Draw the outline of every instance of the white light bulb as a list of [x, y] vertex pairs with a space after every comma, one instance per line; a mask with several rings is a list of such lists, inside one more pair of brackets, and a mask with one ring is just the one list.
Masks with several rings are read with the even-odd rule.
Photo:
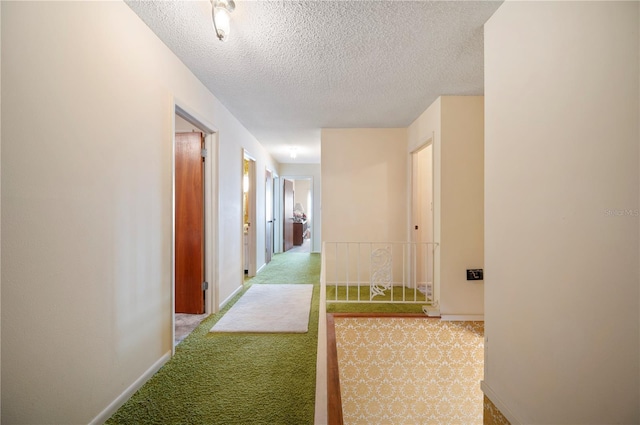
[[230, 32], [230, 15], [227, 9], [222, 7], [216, 7], [214, 11], [215, 29], [217, 29], [217, 35], [222, 41], [226, 41]]

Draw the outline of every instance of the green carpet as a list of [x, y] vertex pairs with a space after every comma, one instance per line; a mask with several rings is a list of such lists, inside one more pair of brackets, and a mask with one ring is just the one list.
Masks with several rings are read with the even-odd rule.
[[[327, 286], [326, 294], [327, 302], [327, 313], [334, 313], [422, 313], [422, 306], [426, 304], [425, 296], [418, 291], [414, 294], [414, 289], [404, 288], [404, 299], [408, 301], [415, 299], [422, 302], [418, 304], [399, 304], [383, 303], [391, 300], [391, 291], [384, 295], [374, 297], [374, 302], [368, 302], [370, 295], [370, 289], [368, 286], [354, 287], [350, 287], [347, 295], [347, 286], [338, 286], [337, 297], [336, 295], [336, 286]], [[397, 301], [402, 300], [403, 294], [403, 287], [393, 287], [393, 300]], [[352, 303], [338, 302], [341, 300], [348, 300], [353, 301], [358, 300], [358, 291], [361, 302], [357, 303]]]
[[285, 253], [274, 256], [272, 262], [255, 277], [246, 283], [243, 292], [252, 284], [269, 283], [313, 283], [314, 287], [308, 334], [215, 334], [208, 331], [236, 301], [241, 295], [236, 296], [220, 313], [208, 317], [177, 347], [175, 356], [168, 362], [108, 420], [106, 424], [271, 424], [312, 424], [314, 419], [316, 359], [318, 324], [320, 254]]

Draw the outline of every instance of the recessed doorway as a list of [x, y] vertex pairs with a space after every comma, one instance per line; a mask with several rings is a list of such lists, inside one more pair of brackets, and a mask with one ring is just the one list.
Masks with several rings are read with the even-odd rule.
[[431, 138], [419, 148], [411, 153], [411, 238], [413, 249], [411, 254], [410, 281], [419, 288], [423, 288], [428, 296], [434, 296], [434, 258], [433, 245], [428, 245], [434, 242], [434, 213], [433, 144]]
[[256, 160], [245, 150], [243, 150], [242, 181], [242, 229], [243, 241], [242, 260], [243, 273], [245, 277], [253, 277], [256, 273], [256, 207]]
[[185, 337], [209, 314], [214, 313], [216, 295], [214, 273], [214, 239], [215, 233], [213, 228], [216, 197], [212, 192], [214, 187], [213, 169], [215, 160], [212, 147], [215, 143], [215, 132], [181, 108], [175, 105], [174, 136], [173, 179], [174, 187], [173, 220], [174, 224], [172, 274], [173, 297], [172, 308], [172, 333], [175, 346]]
[[313, 197], [313, 179], [310, 177], [283, 177], [283, 214], [282, 218], [283, 224], [283, 252], [291, 252], [310, 253], [312, 250], [312, 227], [314, 223], [312, 215], [313, 207], [312, 203]]

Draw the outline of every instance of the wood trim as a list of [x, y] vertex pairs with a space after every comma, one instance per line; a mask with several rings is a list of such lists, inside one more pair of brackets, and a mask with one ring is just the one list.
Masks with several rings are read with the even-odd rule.
[[343, 425], [342, 407], [339, 376], [337, 352], [336, 341], [334, 314], [326, 314], [327, 334], [327, 405], [328, 425]]
[[343, 425], [343, 417], [338, 362], [335, 326], [335, 318], [348, 318], [361, 317], [374, 318], [385, 317], [414, 318], [433, 319], [440, 320], [440, 317], [429, 317], [421, 313], [326, 313], [327, 335], [327, 411], [328, 425]]

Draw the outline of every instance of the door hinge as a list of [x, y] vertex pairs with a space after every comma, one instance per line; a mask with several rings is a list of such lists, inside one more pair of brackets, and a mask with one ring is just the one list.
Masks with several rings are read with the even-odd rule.
[[209, 285], [206, 281], [202, 283], [202, 288], [203, 292], [204, 290], [208, 290], [209, 289]]
[[201, 156], [202, 158], [206, 158], [208, 153], [207, 151], [208, 150], [204, 148], [202, 149], [201, 150]]

